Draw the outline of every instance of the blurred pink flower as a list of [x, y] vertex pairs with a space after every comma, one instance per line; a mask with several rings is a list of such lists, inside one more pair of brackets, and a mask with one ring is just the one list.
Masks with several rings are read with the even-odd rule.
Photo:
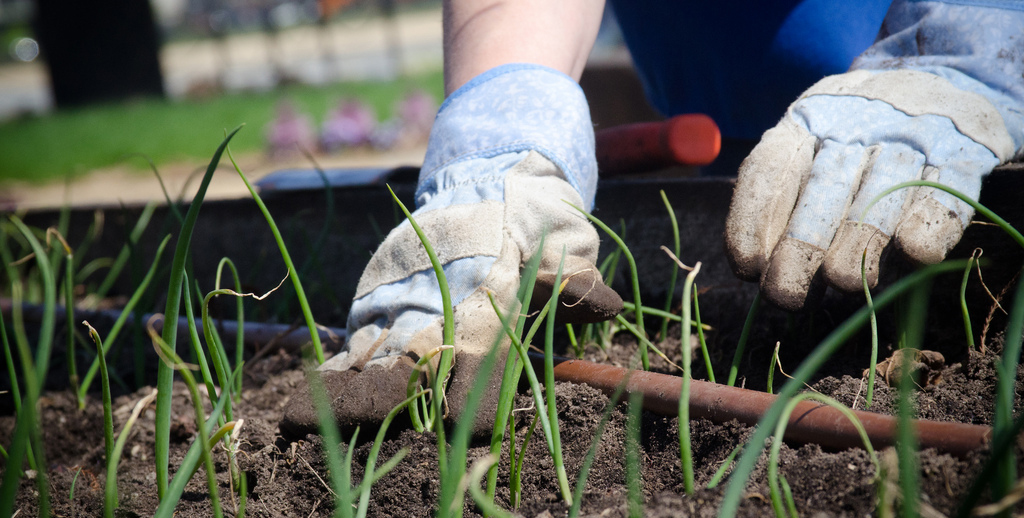
[[408, 147], [425, 143], [428, 139], [432, 125], [438, 109], [438, 105], [432, 96], [421, 89], [417, 89], [410, 92], [396, 105], [394, 118], [380, 125], [371, 138], [372, 145], [378, 149], [389, 149], [395, 147]]
[[303, 148], [311, 151], [315, 150], [316, 142], [315, 135], [310, 120], [306, 115], [299, 113], [292, 103], [283, 100], [277, 107], [277, 113], [275, 119], [269, 123], [266, 133], [268, 152], [271, 157], [278, 158], [296, 154]]
[[349, 147], [355, 147], [369, 143], [373, 132], [377, 124], [376, 117], [373, 110], [366, 104], [353, 98], [342, 102], [329, 115], [327, 119], [323, 124], [320, 139], [322, 148], [326, 151], [333, 151]]

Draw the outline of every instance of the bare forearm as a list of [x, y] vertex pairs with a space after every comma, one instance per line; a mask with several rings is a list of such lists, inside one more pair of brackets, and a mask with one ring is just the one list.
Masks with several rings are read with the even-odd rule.
[[543, 65], [561, 71], [578, 81], [594, 42], [600, 22], [604, 5], [604, 0], [446, 0], [444, 7], [445, 94], [449, 94], [480, 73], [497, 66], [509, 63], [530, 63]]

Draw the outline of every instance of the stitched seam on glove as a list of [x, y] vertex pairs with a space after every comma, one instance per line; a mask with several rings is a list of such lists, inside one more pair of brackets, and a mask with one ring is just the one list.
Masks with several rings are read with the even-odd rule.
[[961, 133], [991, 150], [1004, 163], [1014, 155], [1014, 145], [999, 113], [989, 101], [979, 94], [964, 91], [954, 86], [945, 79], [930, 73], [908, 70], [878, 72], [859, 70], [844, 74], [828, 77], [813, 86], [801, 95], [801, 99], [820, 95], [853, 96], [884, 102], [911, 116], [926, 115], [937, 115], [949, 118]]

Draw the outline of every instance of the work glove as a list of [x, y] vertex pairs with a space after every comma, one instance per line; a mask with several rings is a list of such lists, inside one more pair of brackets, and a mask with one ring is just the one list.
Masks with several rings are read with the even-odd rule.
[[938, 4], [897, 2], [890, 10], [880, 40], [853, 65], [862, 69], [824, 78], [794, 101], [778, 125], [768, 131], [741, 166], [726, 226], [726, 248], [735, 273], [745, 280], [758, 281], [766, 298], [788, 311], [802, 309], [810, 294], [827, 284], [849, 293], [862, 290], [861, 259], [866, 250], [866, 276], [870, 287], [877, 284], [880, 264], [891, 242], [911, 260], [927, 264], [940, 262], [960, 239], [974, 212], [968, 204], [945, 192], [926, 187], [902, 189], [890, 194], [864, 213], [872, 199], [893, 185], [912, 180], [931, 180], [951, 187], [977, 200], [984, 177], [995, 167], [1014, 158], [1023, 146], [1021, 60], [1002, 59], [1008, 47], [1021, 50], [1020, 27], [1024, 27], [1024, 12]]
[[[611, 318], [622, 310], [622, 299], [604, 284], [595, 265], [599, 243], [595, 228], [573, 205], [590, 210], [597, 183], [593, 132], [585, 99], [576, 83], [561, 73], [541, 67], [519, 65], [499, 67], [481, 75], [451, 95], [441, 108], [433, 128], [417, 191], [414, 217], [438, 255], [449, 283], [454, 310], [455, 358], [445, 399], [449, 418], [459, 417], [484, 356], [498, 343], [503, 357], [509, 343], [488, 296], [492, 295], [498, 307], [517, 316], [520, 270], [536, 253], [541, 254], [537, 287], [548, 294], [564, 255], [563, 278], [566, 282], [556, 314], [566, 322], [595, 322]], [[340, 426], [379, 423], [404, 398], [415, 362], [442, 344], [443, 310], [439, 288], [427, 254], [407, 220], [392, 230], [371, 259], [360, 280], [348, 319], [349, 336], [343, 350], [318, 368]], [[289, 405], [282, 428], [292, 434], [315, 432], [318, 423], [307, 393], [300, 391], [294, 404]], [[483, 432], [493, 420], [500, 375], [491, 378], [473, 428]]]

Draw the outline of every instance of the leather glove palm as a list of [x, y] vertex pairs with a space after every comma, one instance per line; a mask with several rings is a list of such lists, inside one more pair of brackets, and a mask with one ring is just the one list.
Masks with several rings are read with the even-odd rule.
[[[487, 295], [492, 294], [501, 309], [516, 309], [521, 267], [536, 253], [541, 254], [539, 281], [552, 280], [565, 251], [563, 278], [568, 279], [557, 314], [567, 321], [590, 322], [611, 318], [622, 309], [622, 300], [604, 284], [595, 266], [599, 237], [585, 217], [565, 202], [588, 208], [593, 189], [593, 137], [588, 120], [566, 118], [564, 98], [585, 104], [577, 86], [565, 77], [542, 68], [511, 69], [479, 79], [453, 94], [436, 121], [417, 194], [418, 209], [412, 214], [437, 253], [449, 283], [454, 307], [455, 359], [446, 400], [453, 416], [459, 416], [483, 358], [504, 331]], [[344, 426], [379, 422], [406, 394], [406, 386], [416, 360], [442, 343], [443, 320], [440, 291], [428, 258], [417, 236], [407, 221], [394, 228], [371, 259], [360, 281], [348, 319], [349, 339], [343, 351], [319, 367], [337, 419]], [[539, 139], [552, 130], [571, 139], [576, 131], [589, 132], [591, 156], [581, 164], [556, 141]], [[305, 399], [289, 407], [283, 426], [293, 432], [316, 431], [316, 417]], [[478, 112], [479, 102], [493, 100], [513, 110], [516, 121], [501, 129], [501, 137], [490, 140], [480, 128], [511, 113], [492, 105]], [[499, 379], [492, 379], [479, 414], [476, 429], [484, 429], [491, 422]], [[563, 107], [553, 108], [528, 87], [537, 80], [561, 90], [546, 99]], [[507, 97], [510, 84], [522, 90], [519, 100], [535, 103], [528, 108]], [[508, 340], [502, 336], [499, 347], [507, 349]]]

